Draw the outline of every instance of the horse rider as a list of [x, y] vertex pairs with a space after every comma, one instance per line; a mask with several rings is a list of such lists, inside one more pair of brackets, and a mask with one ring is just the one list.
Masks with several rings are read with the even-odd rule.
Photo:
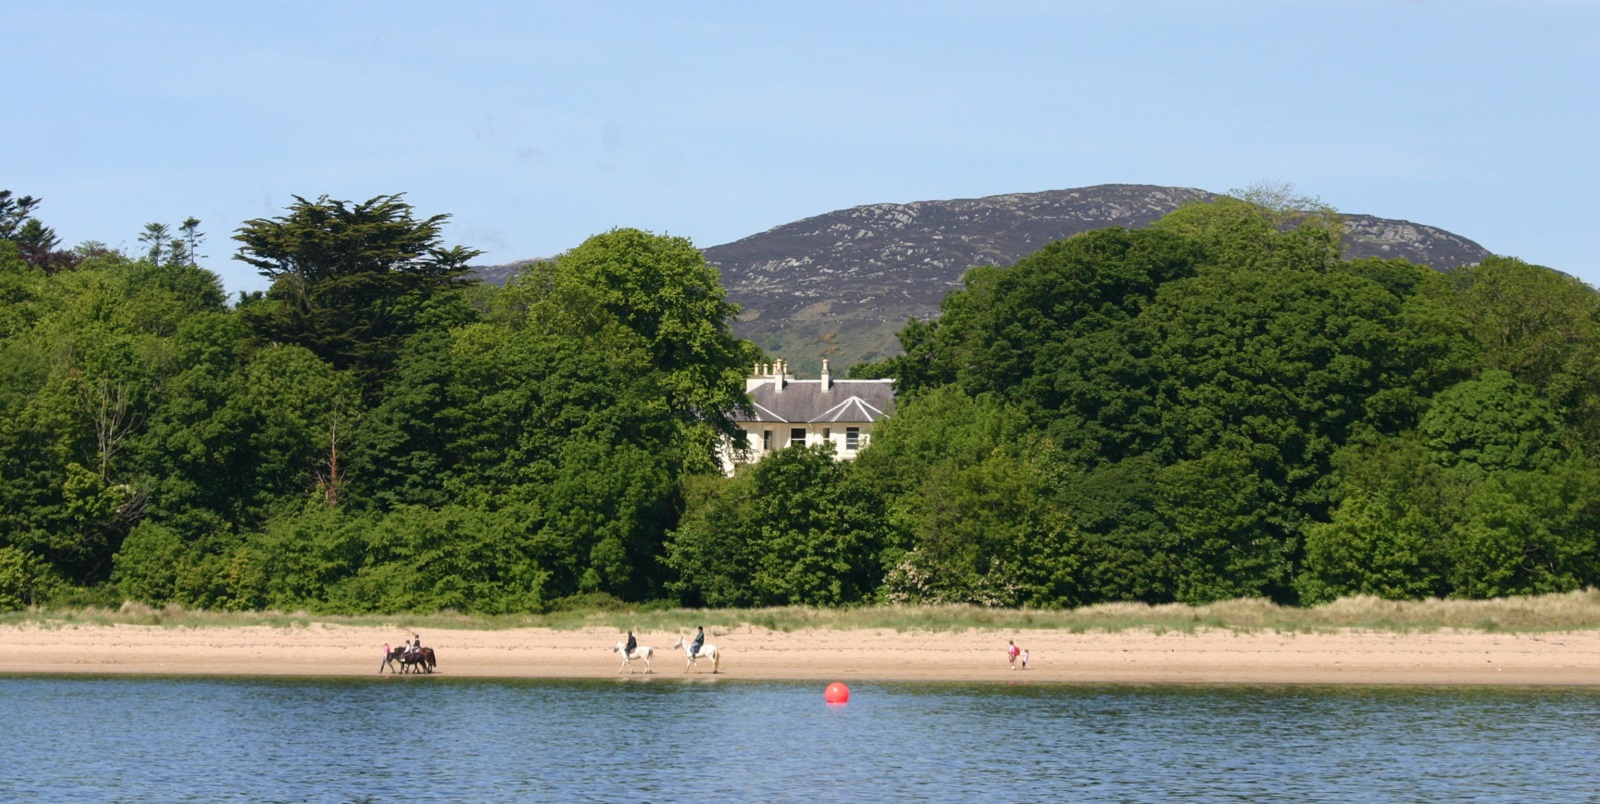
[[690, 657], [696, 656], [703, 645], [705, 641], [703, 626], [697, 626], [697, 633], [690, 647]]
[[637, 641], [633, 632], [629, 630], [625, 649], [624, 656], [632, 656], [637, 647]]

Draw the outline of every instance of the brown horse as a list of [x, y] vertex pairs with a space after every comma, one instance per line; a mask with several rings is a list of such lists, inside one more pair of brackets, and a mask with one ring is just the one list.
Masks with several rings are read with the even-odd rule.
[[404, 657], [405, 647], [396, 647], [387, 652], [380, 666], [380, 675], [386, 670], [397, 673], [401, 671], [397, 666]]
[[[405, 647], [391, 649], [380, 666], [380, 675], [387, 667], [391, 672], [404, 673], [419, 672], [432, 673], [436, 665], [436, 656], [433, 648], [425, 647], [413, 653], [408, 654]], [[399, 670], [395, 669], [395, 664], [399, 664]]]
[[401, 662], [403, 666], [410, 665], [413, 672], [421, 672], [432, 673], [436, 666], [436, 656], [434, 650], [429, 647], [423, 647]]

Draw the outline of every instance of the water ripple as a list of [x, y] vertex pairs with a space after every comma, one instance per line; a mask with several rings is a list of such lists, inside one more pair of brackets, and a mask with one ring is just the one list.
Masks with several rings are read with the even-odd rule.
[[0, 801], [144, 801], [359, 802], [418, 797], [434, 801], [970, 801], [979, 799], [1113, 801], [1586, 801], [1594, 798], [1600, 694], [1586, 689], [1493, 689], [859, 684], [847, 706], [824, 705], [820, 685], [734, 682], [493, 681], [448, 679], [336, 680], [0, 677], [0, 713], [9, 731]]

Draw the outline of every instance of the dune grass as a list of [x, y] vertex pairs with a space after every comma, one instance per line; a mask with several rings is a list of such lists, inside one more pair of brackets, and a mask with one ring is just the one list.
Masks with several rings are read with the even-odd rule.
[[748, 609], [678, 609], [655, 606], [584, 608], [542, 614], [474, 615], [447, 611], [427, 614], [329, 615], [300, 612], [225, 612], [194, 610], [173, 606], [158, 608], [130, 602], [118, 608], [33, 609], [0, 614], [0, 625], [58, 628], [120, 624], [180, 628], [247, 627], [299, 628], [319, 624], [356, 627], [390, 627], [404, 630], [549, 628], [565, 630], [592, 627], [631, 629], [642, 632], [688, 631], [701, 624], [713, 633], [748, 627], [781, 632], [862, 629], [902, 632], [947, 632], [1037, 629], [1107, 632], [1145, 630], [1160, 633], [1206, 630], [1321, 632], [1349, 629], [1390, 632], [1453, 630], [1520, 633], [1600, 629], [1600, 590], [1592, 589], [1568, 593], [1489, 600], [1390, 601], [1357, 596], [1314, 607], [1287, 607], [1256, 599], [1240, 599], [1201, 605], [1114, 603], [1064, 610], [997, 609], [962, 605], [890, 605], [827, 609], [799, 607]]

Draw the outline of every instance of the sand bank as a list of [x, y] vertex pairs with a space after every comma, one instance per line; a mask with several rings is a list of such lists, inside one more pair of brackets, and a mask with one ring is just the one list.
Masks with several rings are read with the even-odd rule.
[[[897, 633], [891, 630], [824, 630], [781, 633], [755, 627], [709, 630], [709, 640], [723, 651], [719, 679], [1119, 683], [1187, 683], [1600, 685], [1600, 631], [1518, 634], [1449, 631], [1405, 634], [1380, 632], [1294, 633], [1228, 631], [1080, 633], [1044, 630]], [[173, 627], [122, 625], [29, 625], [0, 627], [0, 673], [354, 676], [376, 676], [385, 643], [397, 645], [411, 633], [392, 628], [316, 624], [300, 627]], [[614, 678], [621, 663], [610, 647], [625, 634], [609, 628], [423, 631], [423, 644], [437, 649], [439, 674], [451, 677], [557, 678]], [[670, 649], [675, 633], [642, 633], [641, 643], [655, 647], [654, 675], [681, 678], [686, 663], [682, 651]], [[1004, 655], [1008, 638], [1030, 651], [1030, 669], [1011, 670]]]

